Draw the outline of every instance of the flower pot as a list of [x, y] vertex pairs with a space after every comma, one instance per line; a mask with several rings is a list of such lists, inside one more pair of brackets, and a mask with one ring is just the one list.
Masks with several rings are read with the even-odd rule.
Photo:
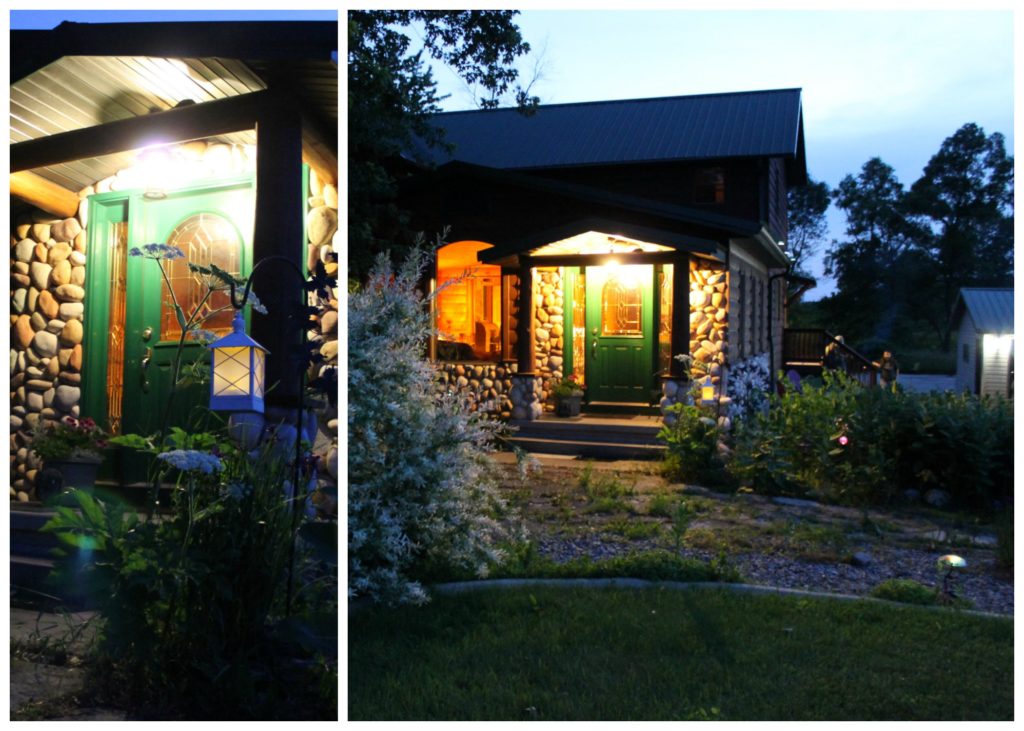
[[560, 417], [571, 417], [580, 415], [582, 394], [577, 395], [563, 396], [556, 396], [556, 415]]

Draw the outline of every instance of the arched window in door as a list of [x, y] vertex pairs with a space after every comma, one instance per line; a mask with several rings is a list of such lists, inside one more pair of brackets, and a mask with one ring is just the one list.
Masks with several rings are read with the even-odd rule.
[[643, 290], [640, 278], [635, 271], [636, 267], [630, 266], [623, 266], [616, 268], [602, 287], [601, 300], [601, 327], [603, 336], [643, 336], [642, 323], [643, 311]]
[[[203, 302], [208, 288], [205, 275], [189, 270], [189, 263], [208, 267], [213, 264], [237, 277], [241, 270], [242, 241], [235, 227], [224, 217], [211, 213], [200, 213], [184, 219], [168, 237], [167, 244], [181, 249], [186, 257], [165, 261], [166, 272], [175, 296], [187, 316], [201, 306], [201, 317], [214, 313], [201, 327], [222, 336], [230, 333], [233, 314], [229, 299], [229, 292], [225, 290], [214, 292]], [[163, 289], [165, 296], [161, 306], [161, 340], [177, 340], [181, 334], [181, 327], [177, 320], [171, 299], [166, 293], [166, 281]]]

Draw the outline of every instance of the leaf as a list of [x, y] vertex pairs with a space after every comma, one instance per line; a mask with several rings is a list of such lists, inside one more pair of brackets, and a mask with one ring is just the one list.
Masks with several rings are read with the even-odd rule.
[[183, 311], [179, 305], [175, 304], [174, 306], [174, 310], [177, 322], [179, 326], [182, 330], [187, 330], [187, 320], [184, 315]]
[[108, 439], [108, 443], [142, 451], [153, 451], [154, 447], [147, 438], [137, 434], [126, 434], [124, 435], [114, 436]]

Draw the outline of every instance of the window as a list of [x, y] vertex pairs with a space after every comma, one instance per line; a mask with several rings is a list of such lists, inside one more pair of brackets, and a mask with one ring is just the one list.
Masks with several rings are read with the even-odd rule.
[[602, 288], [601, 299], [601, 336], [621, 336], [642, 337], [643, 304], [642, 303], [643, 289], [636, 271], [641, 267], [627, 266], [617, 268]]
[[725, 195], [724, 172], [723, 168], [718, 167], [698, 170], [696, 174], [694, 194], [694, 202], [700, 204], [719, 204], [724, 202]]
[[479, 263], [479, 251], [490, 248], [489, 244], [473, 241], [463, 241], [447, 245], [437, 251], [437, 279], [438, 291], [436, 300], [437, 358], [441, 360], [473, 360], [498, 361], [501, 355], [501, 271], [499, 266]]

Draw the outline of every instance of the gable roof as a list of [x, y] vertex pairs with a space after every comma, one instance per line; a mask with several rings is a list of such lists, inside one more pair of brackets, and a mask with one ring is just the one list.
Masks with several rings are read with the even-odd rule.
[[513, 108], [442, 113], [434, 116], [432, 121], [446, 131], [446, 141], [456, 146], [451, 155], [442, 149], [421, 149], [419, 153], [437, 165], [453, 160], [502, 169], [523, 169], [748, 157], [782, 157], [792, 161], [788, 172], [793, 183], [806, 178], [800, 88], [550, 105], [542, 105], [529, 117]]
[[960, 289], [953, 313], [955, 322], [965, 309], [969, 315], [977, 331], [985, 333], [1014, 334], [1013, 288], [965, 288]]

